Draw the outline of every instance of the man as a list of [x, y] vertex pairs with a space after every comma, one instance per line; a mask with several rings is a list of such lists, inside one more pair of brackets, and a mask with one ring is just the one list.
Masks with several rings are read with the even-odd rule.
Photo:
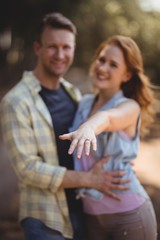
[[75, 188], [84, 187], [95, 188], [107, 194], [111, 194], [110, 190], [115, 189], [125, 189], [116, 183], [124, 183], [116, 177], [122, 176], [125, 172], [106, 173], [102, 168], [103, 160], [92, 168], [88, 173], [84, 172], [77, 172], [73, 171], [73, 161], [72, 156], [68, 154], [69, 142], [60, 140], [59, 135], [66, 133], [71, 125], [77, 108], [77, 104], [81, 94], [68, 82], [62, 78], [72, 63], [74, 55], [75, 45], [76, 28], [70, 20], [58, 13], [52, 13], [45, 16], [40, 24], [34, 44], [34, 48], [37, 59], [37, 63], [34, 70], [30, 72], [24, 72], [22, 79], [3, 99], [1, 105], [1, 126], [4, 140], [6, 144], [10, 158], [19, 179], [20, 191], [20, 220], [27, 240], [38, 239], [52, 240], [79, 239], [84, 240], [83, 231], [79, 222], [81, 218], [81, 202], [75, 198]]

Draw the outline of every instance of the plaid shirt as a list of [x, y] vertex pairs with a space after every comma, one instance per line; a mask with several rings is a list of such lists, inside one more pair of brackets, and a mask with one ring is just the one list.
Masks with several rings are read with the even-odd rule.
[[[25, 72], [22, 79], [2, 100], [0, 108], [1, 118], [1, 128], [4, 141], [7, 147], [8, 153], [19, 180], [20, 194], [20, 211], [19, 215], [20, 220], [26, 217], [31, 217], [42, 220], [47, 226], [61, 232], [65, 237], [70, 238], [72, 237], [72, 227], [70, 221], [65, 194], [63, 189], [59, 189], [67, 168], [59, 166], [56, 144], [51, 117], [45, 104], [39, 94], [41, 87], [39, 82], [31, 72]], [[63, 79], [60, 81], [75, 101], [80, 100], [80, 92], [76, 89], [68, 82]]]

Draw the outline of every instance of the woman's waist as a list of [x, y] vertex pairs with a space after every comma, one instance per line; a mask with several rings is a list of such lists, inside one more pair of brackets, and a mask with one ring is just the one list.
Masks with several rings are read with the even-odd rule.
[[[103, 168], [107, 171], [111, 171], [124, 170], [126, 171], [126, 174], [131, 175], [129, 174], [134, 173], [131, 162], [133, 161], [133, 158], [129, 158], [127, 159], [119, 156], [118, 158], [113, 156], [106, 156], [108, 159], [104, 165], [103, 164]], [[79, 163], [77, 164], [82, 166], [79, 168], [85, 171], [88, 171], [95, 163], [103, 158], [104, 158], [104, 156], [95, 158], [95, 156], [86, 156], [82, 155], [84, 156], [79, 160], [75, 161]]]
[[84, 212], [90, 214], [94, 215], [103, 214], [107, 214], [124, 212], [132, 210], [137, 208], [143, 204], [145, 200], [145, 197], [140, 195], [136, 193], [129, 193], [125, 194], [119, 194], [119, 196], [121, 200], [120, 201], [110, 198], [112, 197], [106, 196], [102, 196], [104, 197], [100, 200], [95, 200], [88, 197], [83, 198], [83, 204]]

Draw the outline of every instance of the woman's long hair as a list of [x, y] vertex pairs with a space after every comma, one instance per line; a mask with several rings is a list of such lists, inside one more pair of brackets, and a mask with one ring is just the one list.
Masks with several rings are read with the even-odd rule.
[[125, 36], [117, 35], [110, 38], [102, 43], [97, 50], [90, 68], [90, 75], [92, 76], [94, 75], [94, 71], [95, 63], [100, 53], [107, 45], [111, 45], [116, 46], [122, 50], [126, 64], [128, 69], [132, 74], [132, 76], [130, 80], [124, 83], [122, 83], [121, 88], [125, 96], [134, 100], [137, 101], [141, 108], [141, 123], [142, 121], [141, 128], [142, 132], [145, 132], [147, 126], [152, 122], [153, 122], [154, 112], [153, 104], [154, 100], [154, 93], [152, 89], [152, 84], [151, 84], [149, 79], [144, 73], [143, 62], [141, 53], [138, 46], [137, 45], [134, 41], [134, 40], [129, 37]]

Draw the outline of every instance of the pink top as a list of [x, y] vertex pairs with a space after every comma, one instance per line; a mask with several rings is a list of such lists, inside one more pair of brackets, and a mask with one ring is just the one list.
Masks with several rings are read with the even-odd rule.
[[145, 202], [145, 198], [144, 197], [134, 193], [129, 193], [125, 194], [118, 195], [121, 199], [121, 201], [116, 200], [111, 198], [112, 197], [105, 196], [100, 200], [94, 200], [89, 197], [85, 196], [87, 197], [82, 198], [83, 204], [84, 212], [93, 215], [106, 214], [110, 214], [123, 212], [130, 211], [137, 208]]

